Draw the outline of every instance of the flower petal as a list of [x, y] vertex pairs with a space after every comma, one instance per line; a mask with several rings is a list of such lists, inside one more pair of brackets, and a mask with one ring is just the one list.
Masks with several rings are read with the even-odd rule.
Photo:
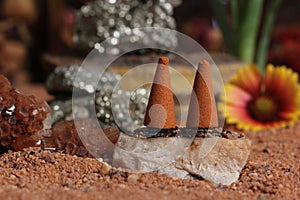
[[252, 65], [248, 66], [239, 70], [236, 76], [229, 82], [240, 87], [246, 91], [252, 94], [252, 95], [257, 93], [260, 89], [262, 80], [261, 74], [260, 74], [258, 69], [255, 65]]
[[237, 85], [227, 84], [229, 85], [225, 85], [225, 89], [226, 93], [227, 104], [230, 104], [238, 106], [245, 107], [248, 101], [252, 98], [251, 95], [244, 90], [236, 86]]
[[[272, 64], [267, 66], [264, 77], [262, 77], [257, 68], [253, 65], [242, 69], [233, 78], [229, 83], [225, 85], [226, 96], [223, 106], [226, 105], [227, 107], [224, 112], [223, 112], [226, 118], [226, 122], [230, 124], [236, 124], [238, 129], [249, 130], [258, 130], [274, 128], [282, 128], [289, 125], [293, 125], [300, 115], [300, 87], [298, 84], [298, 74], [289, 69], [284, 66], [278, 67], [274, 67]], [[257, 102], [259, 99], [266, 98], [273, 102], [274, 108], [274, 114], [270, 115], [269, 119], [267, 114], [264, 118], [252, 114], [254, 113], [259, 113], [255, 110], [247, 110], [249, 109], [260, 109], [252, 105], [252, 102]], [[268, 110], [263, 107], [258, 111], [263, 112]]]

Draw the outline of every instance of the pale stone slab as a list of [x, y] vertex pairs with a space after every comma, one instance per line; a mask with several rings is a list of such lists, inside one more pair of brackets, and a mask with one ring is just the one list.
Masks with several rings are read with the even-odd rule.
[[183, 154], [184, 150], [189, 147], [193, 140], [186, 138], [180, 138], [180, 139], [172, 137], [168, 138], [163, 138], [143, 139], [129, 136], [121, 133], [117, 142], [115, 146], [113, 162], [113, 166], [134, 170], [148, 172], [153, 171], [157, 171], [170, 165], [172, 165], [179, 156]]
[[178, 138], [174, 137], [166, 138], [157, 138], [145, 139], [132, 137], [121, 133], [118, 141], [116, 144], [113, 161], [113, 167], [120, 167], [136, 171], [145, 172], [156, 171], [173, 177], [182, 178], [190, 178], [191, 176], [200, 176], [216, 185], [218, 184], [229, 185], [238, 180], [240, 173], [247, 161], [250, 150], [251, 143], [250, 140], [244, 138], [234, 139], [228, 139], [217, 137], [188, 139], [190, 138]]
[[[233, 140], [222, 138], [205, 138], [207, 139], [196, 138], [193, 143], [187, 151], [185, 151], [184, 155], [176, 160], [176, 167], [184, 170], [194, 175], [200, 176], [205, 179], [215, 184], [229, 185], [234, 182], [238, 180], [241, 171], [245, 165], [247, 161], [250, 150], [251, 142], [247, 139], [231, 139]], [[204, 142], [207, 144], [211, 143], [215, 143], [210, 150], [206, 148], [202, 148]]]

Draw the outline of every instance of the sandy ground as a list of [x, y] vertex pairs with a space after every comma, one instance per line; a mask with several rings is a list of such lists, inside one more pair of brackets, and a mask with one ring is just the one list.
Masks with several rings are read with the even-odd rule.
[[109, 170], [101, 163], [95, 159], [72, 156], [60, 153], [54, 153], [42, 150], [38, 148], [32, 148], [19, 152], [10, 152], [3, 154], [0, 158], [0, 199], [90, 199], [139, 199], [143, 200], [150, 199], [253, 199], [261, 200], [280, 199], [300, 199], [300, 122], [294, 127], [276, 131], [250, 132], [245, 133], [252, 141], [252, 148], [250, 156], [247, 163], [242, 172], [238, 182], [226, 187], [222, 186], [214, 187], [209, 183], [203, 180], [181, 180], [154, 173], [134, 174]]

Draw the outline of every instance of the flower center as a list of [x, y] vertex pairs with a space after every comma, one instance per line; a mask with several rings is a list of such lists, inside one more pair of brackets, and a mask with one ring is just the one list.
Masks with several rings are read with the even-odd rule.
[[260, 96], [249, 103], [248, 110], [250, 114], [253, 118], [263, 122], [272, 121], [277, 119], [277, 115], [278, 107], [274, 101], [274, 100], [271, 99], [265, 96]]

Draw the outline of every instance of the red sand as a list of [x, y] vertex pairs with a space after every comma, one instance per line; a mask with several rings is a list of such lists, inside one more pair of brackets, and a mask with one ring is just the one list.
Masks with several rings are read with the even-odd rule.
[[252, 141], [252, 149], [248, 162], [242, 172], [239, 181], [228, 187], [220, 186], [215, 188], [206, 181], [190, 180], [181, 180], [172, 178], [154, 173], [137, 174], [133, 174], [118, 172], [114, 170], [108, 171], [101, 163], [94, 159], [67, 155], [59, 153], [53, 153], [36, 149], [27, 149], [21, 152], [10, 152], [5, 154], [0, 157], [0, 171], [1, 175], [0, 184], [0, 199], [75, 199], [139, 199], [143, 200], [150, 199], [250, 199], [264, 200], [277, 199], [300, 199], [300, 167], [299, 163], [300, 157], [300, 122], [294, 127], [276, 131], [248, 132], [246, 134]]

